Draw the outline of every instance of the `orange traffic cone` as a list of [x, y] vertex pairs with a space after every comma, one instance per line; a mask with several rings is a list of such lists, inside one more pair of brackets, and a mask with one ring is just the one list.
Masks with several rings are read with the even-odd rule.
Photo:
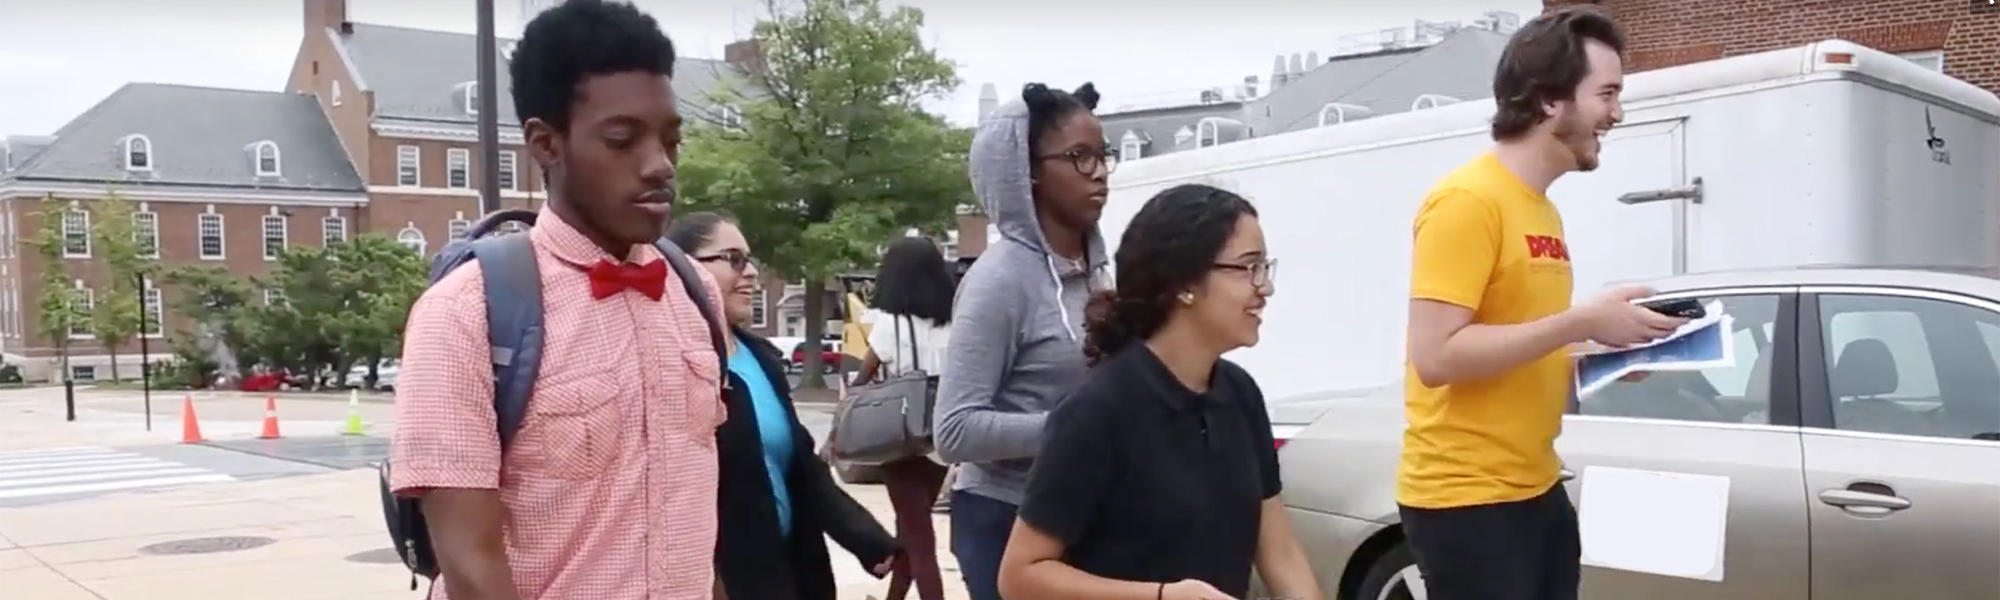
[[191, 395], [184, 395], [182, 415], [183, 427], [183, 436], [182, 443], [191, 444], [204, 442], [195, 412], [194, 406]]
[[276, 439], [280, 438], [279, 426], [274, 395], [267, 395], [266, 410], [262, 425], [262, 431], [258, 439]]

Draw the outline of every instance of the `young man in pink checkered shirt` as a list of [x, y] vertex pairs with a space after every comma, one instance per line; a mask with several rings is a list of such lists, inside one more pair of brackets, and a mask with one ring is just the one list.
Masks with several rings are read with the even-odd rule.
[[[530, 22], [511, 59], [512, 97], [530, 155], [545, 172], [550, 196], [530, 234], [542, 279], [545, 336], [538, 378], [521, 428], [503, 454], [498, 443], [482, 278], [477, 262], [464, 264], [427, 291], [410, 312], [399, 384], [391, 486], [396, 493], [421, 498], [441, 572], [432, 597], [463, 600], [709, 600], [716, 590], [712, 565], [717, 511], [715, 428], [723, 421], [719, 361], [699, 309], [653, 246], [670, 216], [682, 122], [671, 86], [676, 51], [654, 20], [630, 5], [599, 0], [568, 0]], [[715, 283], [703, 272], [703, 283], [716, 305]]]

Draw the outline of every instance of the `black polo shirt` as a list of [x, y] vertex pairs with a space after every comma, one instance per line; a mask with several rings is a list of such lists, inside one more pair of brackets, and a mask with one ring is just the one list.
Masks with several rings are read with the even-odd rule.
[[1030, 474], [1019, 517], [1031, 526], [1065, 543], [1064, 562], [1085, 572], [1112, 579], [1168, 583], [1184, 579], [1199, 579], [1238, 599], [1247, 594], [1258, 538], [1262, 502], [1282, 491], [1272, 433], [1261, 392], [1246, 372], [1229, 361], [1218, 361], [1207, 393], [1197, 394], [1183, 386], [1144, 344], [1135, 344], [1092, 369], [1085, 383], [1049, 415], [1043, 445]]

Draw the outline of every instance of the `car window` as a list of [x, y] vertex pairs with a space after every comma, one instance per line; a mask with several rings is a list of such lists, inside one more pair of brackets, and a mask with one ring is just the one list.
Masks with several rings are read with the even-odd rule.
[[1694, 371], [1656, 372], [1639, 382], [1615, 383], [1579, 401], [1576, 413], [1584, 415], [1663, 419], [1682, 421], [1766, 424], [1769, 420], [1771, 358], [1778, 304], [1777, 295], [1715, 296], [1731, 318], [1734, 365]]
[[1835, 428], [1844, 430], [1966, 439], [2000, 434], [2000, 315], [1976, 306], [1936, 299], [1881, 295], [1824, 295], [1819, 299], [1831, 409]]

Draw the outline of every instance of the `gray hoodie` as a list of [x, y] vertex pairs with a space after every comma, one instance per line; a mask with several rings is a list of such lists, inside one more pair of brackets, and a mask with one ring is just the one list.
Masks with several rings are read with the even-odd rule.
[[974, 191], [1001, 236], [992, 241], [964, 277], [958, 296], [936, 406], [935, 441], [940, 459], [962, 464], [953, 488], [1019, 505], [1032, 459], [1039, 449], [1046, 412], [1082, 382], [1086, 367], [1082, 352], [1084, 307], [1093, 289], [1107, 284], [1105, 248], [1100, 233], [1094, 226], [1088, 235], [1087, 267], [1051, 254], [1031, 197], [1028, 110], [1017, 98], [1000, 107], [979, 127], [970, 152], [970, 172]]

